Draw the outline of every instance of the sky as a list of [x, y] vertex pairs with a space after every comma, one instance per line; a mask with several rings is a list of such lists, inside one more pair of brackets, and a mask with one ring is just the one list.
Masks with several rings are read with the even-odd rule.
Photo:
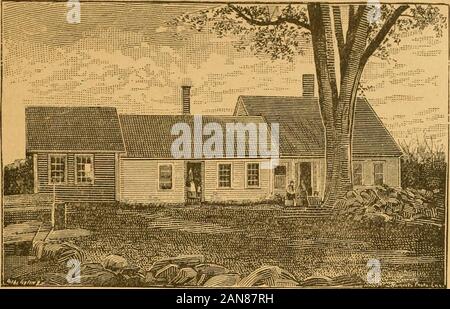
[[[55, 3], [37, 2], [33, 3], [15, 2], [3, 2], [3, 41], [2, 148], [3, 164], [25, 157], [25, 131], [24, 110], [26, 106], [50, 105], [113, 106], [121, 113], [148, 114], [177, 114], [181, 112], [180, 86], [187, 83], [193, 86], [191, 112], [195, 114], [232, 114], [238, 95], [277, 95], [292, 96], [301, 95], [301, 75], [315, 72], [311, 48], [292, 62], [256, 57], [248, 51], [236, 51], [232, 38], [219, 38], [209, 32], [195, 32], [184, 26], [169, 26], [167, 22], [184, 13], [205, 9], [207, 5], [138, 3], [81, 3], [81, 24], [69, 24], [66, 20], [67, 8], [65, 2]], [[365, 69], [362, 81], [369, 89], [364, 94], [396, 140], [409, 142], [428, 136], [447, 148], [448, 82], [448, 32], [440, 39], [431, 31], [415, 31], [403, 35], [401, 44], [391, 49], [391, 56], [395, 61], [385, 61], [375, 58], [371, 59]]]

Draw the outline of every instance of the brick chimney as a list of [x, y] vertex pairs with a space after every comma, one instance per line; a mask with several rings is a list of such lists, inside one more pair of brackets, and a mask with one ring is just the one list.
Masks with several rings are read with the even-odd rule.
[[302, 79], [302, 85], [303, 93], [303, 97], [314, 97], [314, 88], [315, 78], [314, 74], [303, 74]]
[[191, 86], [183, 85], [182, 88], [182, 100], [183, 106], [182, 113], [185, 114], [190, 114], [190, 92]]

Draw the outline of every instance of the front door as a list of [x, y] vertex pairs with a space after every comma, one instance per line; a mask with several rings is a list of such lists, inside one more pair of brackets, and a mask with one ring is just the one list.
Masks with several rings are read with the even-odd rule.
[[302, 190], [306, 191], [308, 196], [312, 196], [312, 166], [311, 162], [300, 162], [295, 164], [296, 168], [296, 185], [298, 189], [298, 190]]
[[204, 161], [186, 161], [185, 176], [185, 197], [186, 203], [191, 204], [196, 204], [202, 202], [204, 199], [204, 181], [203, 183], [204, 175]]

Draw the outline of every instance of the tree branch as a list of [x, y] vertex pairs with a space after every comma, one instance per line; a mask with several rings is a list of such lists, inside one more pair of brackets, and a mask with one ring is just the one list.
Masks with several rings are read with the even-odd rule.
[[353, 26], [358, 26], [365, 13], [365, 11], [367, 7], [367, 5], [358, 5], [358, 7], [355, 15], [354, 16], [354, 22]]
[[354, 5], [349, 5], [349, 15], [348, 28], [346, 34], [345, 44], [343, 48], [343, 56], [340, 60], [340, 65], [341, 75], [346, 70], [348, 63], [348, 56], [354, 44], [356, 32], [356, 30], [366, 9], [366, 5], [359, 5], [356, 10]]
[[361, 63], [363, 66], [381, 44], [389, 33], [392, 28], [400, 17], [401, 17], [403, 12], [409, 8], [409, 5], [400, 5], [389, 17], [376, 35], [368, 45], [361, 59]]
[[265, 20], [255, 19], [251, 16], [247, 16], [244, 12], [232, 4], [228, 4], [228, 7], [234, 11], [237, 15], [239, 17], [243, 19], [251, 25], [262, 26], [279, 25], [285, 23], [289, 23], [305, 29], [310, 30], [310, 26], [307, 22], [303, 22], [293, 17], [286, 17], [280, 16], [275, 20]]
[[348, 29], [351, 29], [353, 27], [354, 15], [355, 11], [354, 13], [354, 5], [351, 5], [350, 3], [349, 7], [348, 18]]
[[345, 46], [344, 37], [342, 26], [341, 14], [340, 7], [336, 6], [333, 6], [333, 11], [334, 23], [335, 33], [340, 57], [342, 60], [344, 47]]
[[334, 50], [332, 34], [331, 15], [329, 6], [324, 4], [314, 3], [308, 3], [307, 5], [311, 27], [311, 33], [316, 71], [317, 80], [319, 87], [319, 104], [324, 122], [325, 126], [335, 126], [335, 105], [338, 100], [338, 93], [336, 79], [334, 56]]

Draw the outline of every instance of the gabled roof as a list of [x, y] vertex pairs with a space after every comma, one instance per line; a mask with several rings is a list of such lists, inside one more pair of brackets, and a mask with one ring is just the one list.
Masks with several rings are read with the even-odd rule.
[[61, 107], [41, 106], [39, 107], [28, 107], [25, 109], [26, 129], [26, 152], [52, 151], [100, 151], [125, 152], [117, 111], [112, 107]]
[[[189, 126], [191, 134], [191, 152], [194, 157], [194, 115], [128, 115], [124, 114], [119, 116], [127, 152], [126, 156], [130, 158], [174, 158], [171, 149], [173, 142], [177, 139], [179, 135], [172, 135], [171, 132], [173, 126], [177, 124], [185, 123]], [[216, 123], [221, 126], [223, 134], [223, 141], [224, 157], [226, 152], [226, 124], [231, 123], [235, 124], [242, 123], [243, 125], [251, 123], [257, 124], [265, 122], [263, 118], [258, 116], [222, 116], [202, 115], [202, 124], [204, 128], [209, 123]], [[202, 143], [209, 139], [210, 136], [202, 136]], [[235, 139], [234, 150], [237, 154], [236, 145], [237, 137]], [[248, 156], [248, 147], [246, 147], [245, 155]], [[245, 142], [248, 146], [248, 137]]]
[[[263, 116], [269, 122], [278, 122], [280, 126], [280, 156], [324, 157], [325, 142], [324, 129], [319, 110], [318, 99], [313, 97], [292, 97], [270, 96], [240, 96], [234, 112], [237, 115]], [[399, 156], [403, 153], [365, 98], [358, 98], [356, 104], [353, 137], [353, 156]]]

